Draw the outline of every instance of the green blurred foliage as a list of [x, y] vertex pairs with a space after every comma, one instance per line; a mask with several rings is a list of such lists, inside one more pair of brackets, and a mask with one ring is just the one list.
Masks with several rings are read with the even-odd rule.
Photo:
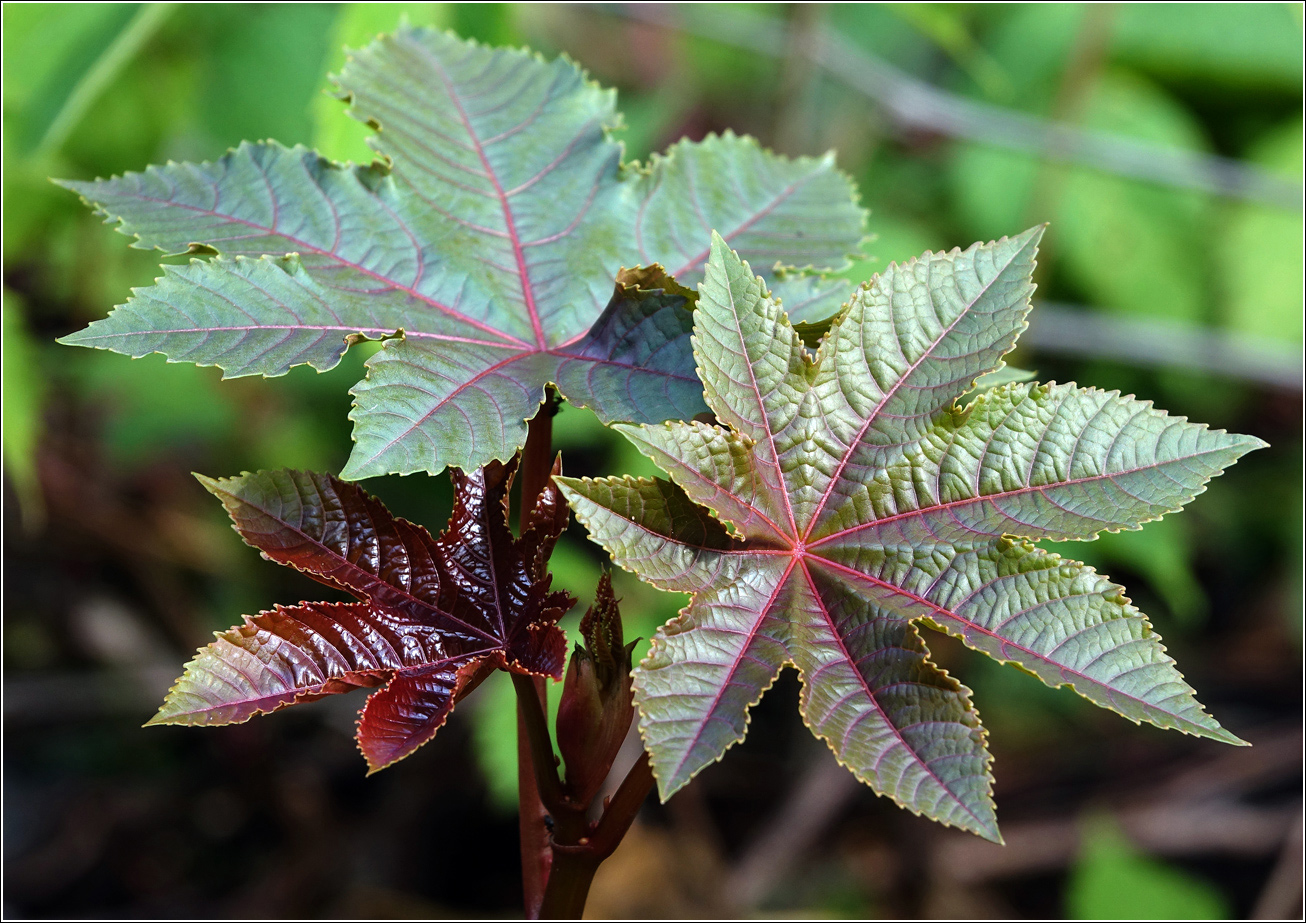
[[180, 14], [187, 26], [206, 35], [207, 53], [201, 69], [198, 114], [206, 130], [221, 148], [233, 146], [240, 140], [260, 140], [271, 137], [286, 144], [312, 142], [310, 105], [319, 89], [332, 42], [332, 31], [339, 13], [339, 4], [269, 4], [257, 4], [238, 17], [225, 5], [185, 7]]
[[[1223, 220], [1225, 230], [1216, 247], [1225, 305], [1222, 321], [1234, 331], [1283, 340], [1302, 345], [1303, 295], [1302, 253], [1304, 244], [1302, 214], [1249, 203], [1231, 203], [1225, 206]], [[1278, 124], [1256, 139], [1247, 152], [1247, 160], [1274, 172], [1300, 179], [1303, 174], [1303, 124], [1300, 117]]]
[[37, 374], [35, 345], [27, 328], [21, 298], [7, 289], [3, 293], [3, 448], [4, 470], [14, 485], [26, 523], [34, 525], [43, 517], [43, 505], [37, 473], [37, 448], [42, 429], [41, 410], [43, 396], [43, 379]]
[[1121, 5], [1117, 14], [1112, 45], [1112, 55], [1136, 68], [1163, 77], [1195, 80], [1220, 87], [1265, 88], [1300, 93], [1302, 72], [1302, 24], [1300, 3], [1243, 4], [1239, 3], [1204, 3], [1160, 4], [1136, 3]]
[[1084, 562], [1103, 574], [1113, 574], [1136, 597], [1140, 594], [1130, 589], [1138, 583], [1128, 578], [1136, 575], [1144, 579], [1143, 588], [1149, 598], [1134, 598], [1135, 604], [1151, 615], [1163, 636], [1178, 631], [1182, 633], [1201, 626], [1209, 612], [1209, 602], [1194, 567], [1195, 542], [1192, 520], [1182, 515], [1171, 515], [1147, 524], [1142, 530], [1103, 533], [1093, 542], [1043, 542], [1040, 547], [1068, 558]]
[[314, 96], [310, 108], [313, 125], [313, 147], [332, 159], [361, 163], [371, 160], [373, 155], [366, 142], [372, 133], [364, 123], [344, 116], [344, 104], [332, 94], [333, 87], [328, 76], [339, 72], [346, 60], [348, 51], [364, 47], [380, 34], [393, 29], [405, 18], [411, 25], [449, 27], [448, 3], [397, 3], [393, 4], [347, 3], [336, 17], [327, 41], [327, 56], [323, 73], [319, 80], [320, 93]]
[[[1066, 171], [1059, 202], [1045, 213], [1057, 229], [1066, 272], [1094, 305], [1129, 315], [1151, 315], [1198, 323], [1208, 320], [1207, 302], [1211, 203], [1207, 196], [1144, 184], [1084, 170]], [[1139, 75], [1114, 70], [1099, 77], [1085, 101], [1083, 123], [1088, 127], [1173, 148], [1200, 149], [1206, 147], [1195, 119], [1162, 89]]]
[[[1066, 273], [1092, 304], [1129, 315], [1152, 315], [1193, 322], [1206, 320], [1209, 288], [1207, 243], [1211, 228], [1211, 202], [1203, 194], [1183, 192], [1088, 170], [1043, 163], [1032, 157], [976, 145], [962, 145], [952, 165], [952, 180], [966, 225], [975, 237], [992, 238], [1041, 221], [1051, 221], [1055, 232], [1049, 249], [1063, 260]], [[1073, 7], [1033, 6], [1007, 24], [995, 42], [995, 59], [1025, 87], [1031, 74], [1038, 75], [1023, 100], [1025, 108], [1039, 114], [1051, 114], [1053, 97], [1061, 93], [1061, 109], [1080, 109], [1085, 127], [1174, 148], [1199, 150], [1206, 146], [1194, 117], [1165, 91], [1137, 73], [1110, 68], [1085, 86], [1058, 87], [1065, 56], [1071, 53], [1080, 23]], [[1052, 39], [1031, 40], [1031, 33]]]
[[1093, 920], [1113, 919], [1142, 920], [1228, 919], [1231, 913], [1221, 894], [1207, 883], [1173, 866], [1142, 854], [1130, 843], [1109, 818], [1093, 817], [1086, 820], [1081, 854], [1072, 871], [1065, 896], [1066, 918]]

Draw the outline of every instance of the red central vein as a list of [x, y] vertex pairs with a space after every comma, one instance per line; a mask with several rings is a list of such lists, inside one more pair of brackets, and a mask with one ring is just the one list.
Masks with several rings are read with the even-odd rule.
[[497, 176], [486, 155], [481, 141], [476, 133], [451, 81], [440, 62], [431, 55], [430, 59], [444, 84], [449, 97], [456, 109], [488, 179], [491, 183], [500, 202], [506, 228], [515, 256], [523, 295], [535, 335], [537, 348], [541, 350], [547, 349], [547, 345], [536, 304], [523, 249], [508, 198]]
[[[1087, 482], [1108, 480], [1113, 481], [1117, 477], [1149, 469], [1157, 466], [1148, 466], [1111, 474], [1097, 475], [1057, 482], [1053, 484], [1028, 486], [992, 494], [970, 497], [897, 513], [880, 519], [850, 527], [811, 542], [809, 547], [817, 547], [851, 534], [876, 528], [907, 519], [922, 518], [928, 515], [970, 505], [994, 502], [1032, 493], [1043, 494], [1053, 489]], [[994, 538], [994, 533], [973, 529], [976, 534]], [[1019, 520], [1002, 510], [997, 511], [1006, 518], [1015, 521]], [[1092, 518], [1084, 514], [1077, 514], [1087, 519]]]
[[134, 198], [197, 212], [219, 218], [262, 231], [271, 236], [279, 236], [309, 251], [331, 259], [342, 265], [383, 283], [389, 287], [407, 294], [447, 315], [510, 343], [524, 346], [528, 345], [517, 338], [476, 320], [416, 290], [341, 256], [336, 252], [323, 249], [288, 233], [235, 216], [196, 206], [133, 192]]
[[784, 501], [790, 524], [790, 534], [784, 537], [790, 541], [798, 534], [796, 519], [788, 493], [784, 488], [784, 476], [764, 397], [757, 382], [751, 359], [748, 352], [734, 292], [727, 284], [732, 313], [735, 317], [735, 327], [738, 332], [744, 363], [748, 370], [753, 392], [756, 396], [761, 414], [763, 427], [767, 435], [781, 488], [781, 495]]
[[838, 483], [844, 470], [865, 434], [878, 417], [881, 411], [911, 375], [927, 358], [931, 357], [934, 349], [965, 315], [967, 311], [962, 311], [922, 353], [920, 357], [910, 365], [872, 410], [866, 420], [853, 438], [834, 472], [830, 477], [826, 487], [804, 532], [803, 541], [806, 541], [819, 521], [831, 494]]
[[496, 615], [504, 649], [508, 648], [508, 633], [504, 618], [504, 607], [501, 592], [501, 587], [497, 572], [497, 566], [499, 558], [493, 543], [494, 530], [489, 525], [488, 517], [494, 515], [483, 504], [481, 510], [483, 515], [484, 529], [489, 547], [488, 564], [490, 575], [490, 580], [494, 594]]
[[[729, 669], [728, 676], [732, 677], [739, 667], [740, 662], [744, 659], [752, 642], [757, 636], [757, 627], [766, 619], [771, 608], [785, 586], [798, 560], [797, 556], [791, 556], [788, 564], [766, 602], [759, 610], [759, 618], [748, 635], [747, 639], [735, 655]], [[719, 686], [710, 706], [704, 713], [705, 719], [700, 725], [700, 729], [706, 724], [706, 720], [712, 716], [730, 684], [729, 679]], [[693, 744], [685, 752], [677, 764], [672, 777], [680, 773], [689, 757]], [[695, 735], [694, 744], [698, 744], [699, 736]]]
[[[143, 331], [103, 334], [84, 337], [82, 341], [119, 338], [125, 336], [143, 336], [161, 334], [182, 334], [228, 332], [248, 332], [258, 330], [288, 330], [295, 331], [350, 332], [393, 336], [398, 328], [376, 328], [353, 325], [253, 324], [238, 326], [209, 326], [180, 329], [154, 329]], [[404, 337], [416, 339], [433, 339], [449, 342], [457, 342], [505, 349], [509, 344], [443, 334], [405, 331]]]
[[[500, 646], [499, 640], [487, 632], [474, 626], [401, 588], [385, 581], [378, 575], [374, 574], [335, 552], [323, 543], [296, 527], [280, 519], [274, 514], [242, 498], [237, 498], [243, 503], [260, 512], [290, 531], [303, 537], [306, 543], [317, 546], [350, 570], [366, 575], [370, 583], [377, 584], [397, 594], [439, 617], [441, 621], [460, 626], [490, 642], [496, 650]], [[368, 597], [367, 604], [383, 609], [394, 609], [372, 597], [373, 593], [347, 586], [329, 575], [321, 575], [350, 593], [365, 593]], [[314, 573], [292, 562], [286, 562], [293, 568], [302, 572]], [[439, 628], [438, 624], [431, 627]]]
[[[791, 184], [779, 193], [773, 201], [758, 211], [743, 222], [731, 232], [722, 236], [724, 241], [729, 242], [735, 237], [745, 232], [757, 222], [769, 214], [811, 177], [809, 175]], [[673, 277], [677, 277], [694, 268], [710, 256], [710, 246], [672, 273], [669, 274]]]
[[[1181, 456], [1165, 462], [1135, 467], [1111, 473], [1093, 475], [1056, 482], [1051, 484], [1026, 486], [993, 494], [975, 496], [899, 513], [870, 522], [850, 527], [811, 542], [809, 547], [820, 546], [845, 536], [905, 519], [918, 518], [937, 512], [974, 504], [988, 503], [1028, 494], [1046, 494], [1054, 489], [1088, 482], [1107, 481], [1114, 483], [1115, 479], [1129, 475], [1158, 468], [1164, 465], [1180, 463], [1222, 450], [1216, 448]], [[1013, 516], [999, 509], [1000, 514], [1009, 519], [1016, 520]], [[993, 537], [992, 533], [975, 530], [977, 534]], [[1086, 519], [1096, 518], [1082, 513], [1075, 513]]]
[[922, 353], [920, 357], [908, 367], [875, 407], [850, 443], [839, 464], [829, 480], [803, 535], [803, 542], [807, 540], [819, 521], [827, 503], [842, 474], [865, 434], [889, 401], [924, 361], [933, 356], [933, 351], [998, 280], [1019, 254], [1025, 252], [1023, 247], [1011, 256], [1008, 261], [975, 296], [957, 316]]
[[806, 563], [806, 555], [802, 555], [802, 568], [824, 620], [844, 657], [850, 665], [865, 693], [899, 742], [916, 760], [930, 777], [961, 807], [983, 827], [988, 827], [965, 802], [960, 799], [935, 772], [929, 764], [905, 739], [900, 729], [880, 704], [875, 692], [857, 665], [831, 615]]
[[901, 587], [821, 556], [813, 556], [820, 564], [914, 601], [941, 615], [950, 622], [963, 624], [969, 629], [989, 637], [1005, 648], [1013, 648], [1034, 659], [1055, 667], [1064, 674], [1069, 674], [1095, 686], [1135, 702], [1143, 707], [1169, 716], [1182, 723], [1192, 725], [1191, 720], [1085, 674], [988, 629], [942, 606]]

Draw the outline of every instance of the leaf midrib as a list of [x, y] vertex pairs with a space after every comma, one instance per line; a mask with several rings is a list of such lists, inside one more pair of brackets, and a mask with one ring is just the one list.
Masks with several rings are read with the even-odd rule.
[[[749, 217], [732, 231], [721, 236], [727, 243], [746, 231], [777, 208], [783, 202], [814, 177], [818, 171], [814, 171], [796, 180], [775, 196], [772, 202]], [[710, 242], [707, 247], [677, 270], [669, 274], [674, 278], [697, 268], [710, 256], [711, 248]], [[641, 242], [640, 248], [642, 258], [647, 259]], [[691, 189], [696, 190], [697, 184], [691, 182]], [[706, 227], [710, 235], [714, 228]], [[700, 222], [702, 222], [702, 217], [700, 212]]]
[[[144, 336], [230, 332], [250, 332], [264, 330], [278, 330], [336, 332], [350, 332], [366, 334], [378, 334], [391, 337], [396, 333], [396, 328], [349, 325], [268, 324], [213, 326], [200, 326], [185, 328], [139, 330], [82, 336], [78, 336], [78, 342]], [[498, 348], [512, 348], [510, 344], [449, 335], [417, 331], [410, 332], [403, 328], [397, 328], [402, 331], [405, 338], [438, 340], [444, 342], [456, 342]]]
[[[760, 608], [757, 619], [747, 634], [747, 640], [742, 644], [731, 662], [727, 676], [732, 678], [745, 658], [752, 643], [758, 636], [758, 628], [768, 617], [770, 611], [788, 582], [798, 561], [797, 556], [789, 555], [790, 560], [764, 605]], [[709, 707], [704, 713], [705, 720], [699, 722], [691, 744], [681, 756], [672, 774], [673, 779], [680, 774], [692, 751], [701, 739], [703, 729], [716, 711], [727, 689], [732, 685], [730, 681], [720, 683]]]
[[[261, 231], [270, 236], [279, 236], [317, 255], [329, 258], [339, 264], [385, 284], [391, 288], [405, 293], [445, 314], [450, 317], [503, 340], [505, 345], [528, 347], [526, 342], [478, 321], [435, 299], [411, 287], [345, 258], [333, 250], [326, 250], [284, 231], [227, 213], [212, 210], [189, 204], [133, 192], [123, 196], [166, 206], [179, 208], [222, 219]], [[141, 235], [132, 232], [139, 240]]]
[[[371, 573], [333, 550], [298, 527], [287, 522], [276, 514], [228, 490], [222, 489], [222, 493], [260, 513], [289, 531], [299, 536], [307, 543], [319, 548], [354, 572], [365, 575], [369, 580], [397, 593], [433, 613], [448, 623], [458, 625], [490, 642], [496, 649], [502, 646], [498, 638], [440, 609], [433, 604], [415, 596], [409, 591], [385, 581], [379, 575]], [[289, 566], [303, 573], [323, 577], [327, 577], [292, 561], [285, 561]], [[382, 608], [392, 608], [369, 597], [368, 602]], [[347, 592], [353, 592], [352, 587], [342, 586]]]
[[[842, 474], [865, 435], [886, 405], [920, 365], [933, 356], [935, 349], [970, 312], [974, 307], [992, 288], [1012, 264], [1016, 258], [1025, 252], [1030, 242], [1028, 241], [1017, 250], [958, 314], [898, 379], [872, 410], [856, 435], [852, 438], [837, 467], [831, 476], [823, 493], [802, 536], [802, 540], [805, 544], [820, 521], [832, 493], [840, 481]], [[829, 354], [832, 362], [835, 351]], [[891, 310], [889, 315], [892, 323], [893, 314]], [[935, 300], [931, 291], [931, 304]]]
[[507, 232], [518, 268], [519, 280], [539, 351], [545, 351], [547, 346], [522, 245], [508, 198], [496, 173], [486, 155], [480, 139], [472, 124], [452, 81], [442, 63], [424, 44], [414, 43], [423, 57], [427, 59], [441, 79], [470, 139], [487, 178], [491, 182], [501, 207]]
[[800, 554], [795, 556], [800, 562], [809, 587], [820, 609], [822, 617], [843, 658], [850, 666], [866, 696], [876, 710], [884, 719], [896, 739], [937, 785], [983, 829], [989, 829], [990, 825], [984, 822], [937, 774], [929, 764], [905, 739], [903, 732], [880, 704], [879, 700], [848, 649], [843, 635], [836, 626], [831, 615], [807, 565], [807, 554]]
[[[1115, 479], [1158, 469], [1227, 450], [1230, 448], [1218, 446], [1163, 461], [1114, 472], [1064, 480], [1049, 484], [1025, 486], [1002, 492], [966, 498], [893, 514], [873, 521], [856, 525], [810, 542], [808, 547], [818, 547], [856, 533], [906, 519], [921, 518], [939, 511], [946, 511], [954, 508], [993, 502], [1032, 493], [1045, 494], [1060, 488], [1086, 483], [1108, 481], [1114, 483]], [[976, 530], [975, 534], [994, 539], [994, 534]], [[1086, 519], [1095, 518], [1083, 513], [1073, 513]], [[1032, 534], [1016, 533], [1028, 538], [1037, 538]], [[1039, 537], [1057, 534], [1044, 531]]]
[[1068, 674], [1109, 693], [1136, 703], [1144, 710], [1166, 715], [1174, 719], [1177, 725], [1189, 728], [1200, 728], [1191, 719], [1144, 700], [1124, 690], [1116, 688], [1066, 665], [1057, 662], [1011, 639], [1006, 638], [942, 606], [897, 585], [819, 555], [811, 555], [818, 563], [829, 567], [855, 580], [861, 580], [918, 603], [943, 617], [946, 621], [964, 626], [988, 637], [1005, 647], [1013, 648], [1038, 661], [1054, 667], [1064, 675]]
[[[727, 275], [725, 289], [730, 301], [730, 308], [735, 321], [734, 329], [738, 336], [740, 347], [739, 354], [748, 372], [753, 395], [756, 399], [762, 422], [762, 426], [771, 449], [772, 460], [779, 475], [779, 484], [790, 526], [790, 532], [782, 537], [792, 543], [798, 532], [793, 506], [789, 496], [776, 440], [766, 402], [758, 384], [744, 331], [734, 287]], [[746, 285], [757, 284], [757, 279], [750, 274]], [[759, 302], [764, 296], [760, 290], [758, 294]]]

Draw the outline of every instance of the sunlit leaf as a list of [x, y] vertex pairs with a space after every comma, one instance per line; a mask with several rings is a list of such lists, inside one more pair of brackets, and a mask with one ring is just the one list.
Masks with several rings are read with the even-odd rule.
[[353, 391], [356, 447], [344, 474], [350, 478], [479, 465], [513, 456], [549, 382], [605, 419], [652, 423], [704, 411], [688, 341], [688, 322], [666, 287], [633, 297], [613, 288], [620, 269], [658, 264], [684, 284], [698, 281], [714, 227], [780, 286], [802, 286], [819, 313], [847, 296], [848, 283], [820, 275], [844, 268], [862, 238], [863, 215], [848, 179], [834, 168], [832, 157], [786, 159], [730, 133], [678, 144], [643, 168], [621, 163], [621, 148], [608, 134], [619, 123], [613, 92], [600, 89], [566, 58], [547, 62], [525, 51], [487, 48], [444, 33], [407, 29], [381, 38], [352, 57], [336, 81], [352, 115], [377, 129], [372, 144], [383, 160], [368, 167], [335, 164], [304, 148], [246, 143], [215, 163], [166, 165], [104, 181], [68, 183], [143, 247], [217, 257], [169, 269], [159, 283], [64, 342], [221, 366], [229, 375], [279, 375], [297, 363], [327, 369], [359, 338], [388, 340]]
[[657, 586], [696, 594], [681, 615], [661, 628], [634, 678], [640, 725], [664, 799], [746, 734], [748, 710], [788, 662], [802, 673], [804, 719], [860, 779], [917, 813], [997, 840], [984, 735], [967, 690], [932, 664], [916, 622], [956, 635], [968, 645], [1132, 719], [1233, 743], [1240, 742], [1205, 713], [1145, 619], [1114, 584], [1083, 565], [1036, 549], [1038, 538], [1089, 540], [1104, 530], [1133, 529], [1187, 503], [1213, 476], [1262, 442], [1189, 423], [1132, 398], [1067, 384], [1010, 383], [983, 392], [964, 408], [956, 401], [1001, 365], [1025, 325], [1040, 227], [1016, 237], [895, 265], [860, 289], [812, 354], [749, 266], [717, 238], [695, 310], [693, 342], [705, 396], [718, 422], [617, 427], [672, 479], [560, 480], [576, 514], [617, 563]]

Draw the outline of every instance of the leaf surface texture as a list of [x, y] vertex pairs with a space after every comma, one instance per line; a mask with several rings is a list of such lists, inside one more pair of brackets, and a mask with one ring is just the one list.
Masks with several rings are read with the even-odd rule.
[[749, 710], [786, 664], [795, 665], [803, 678], [802, 710], [808, 725], [860, 779], [914, 812], [998, 840], [985, 737], [968, 690], [933, 664], [916, 624], [928, 625], [1129, 718], [1233, 743], [1240, 742], [1203, 711], [1146, 619], [1108, 578], [1032, 545], [1038, 539], [1091, 539], [1104, 530], [1132, 529], [1181, 507], [1260, 440], [1207, 429], [1116, 393], [1025, 380], [1002, 365], [1026, 323], [1040, 227], [1015, 237], [894, 265], [859, 289], [810, 350], [764, 281], [717, 236], [696, 305], [692, 348], [716, 426], [696, 422], [622, 426], [622, 432], [669, 475], [669, 480], [560, 480], [574, 511], [617, 562], [657, 586], [696, 594], [681, 615], [661, 629], [634, 680], [642, 731], [664, 799], [745, 735]]
[[201, 482], [224, 503], [240, 536], [270, 560], [296, 568], [317, 581], [358, 597], [356, 603], [303, 603], [258, 613], [199, 651], [150, 724], [231, 724], [290, 705], [361, 687], [376, 687], [359, 717], [358, 743], [373, 772], [403, 758], [434, 735], [452, 709], [462, 673], [484, 662], [514, 672], [560, 678], [565, 659], [565, 638], [556, 623], [575, 601], [564, 592], [550, 590], [546, 561], [570, 514], [552, 484], [541, 495], [520, 537], [513, 536], [506, 521], [506, 498], [516, 461], [471, 473], [453, 472], [455, 504], [446, 530], [435, 539], [422, 527], [391, 515], [382, 504], [355, 485], [327, 475], [285, 470]]
[[801, 289], [817, 313], [842, 301], [847, 284], [819, 274], [844, 268], [862, 240], [864, 217], [849, 179], [834, 169], [832, 157], [786, 159], [731, 133], [676, 145], [644, 167], [621, 164], [621, 147], [607, 135], [619, 122], [614, 93], [600, 88], [566, 58], [548, 62], [526, 51], [489, 48], [431, 30], [400, 30], [356, 53], [336, 80], [352, 116], [373, 125], [379, 161], [367, 167], [333, 163], [302, 147], [245, 143], [212, 164], [169, 164], [96, 182], [65, 182], [144, 247], [217, 256], [166, 270], [158, 283], [63, 342], [219, 366], [229, 375], [280, 375], [299, 363], [327, 370], [360, 338], [385, 340], [354, 392], [355, 448], [344, 473], [348, 478], [476, 466], [513, 457], [549, 382], [605, 420], [650, 422], [691, 417], [704, 409], [689, 344], [691, 317], [683, 290], [636, 282], [614, 287], [620, 269], [658, 265], [690, 286], [701, 277], [714, 226], [787, 291]]

